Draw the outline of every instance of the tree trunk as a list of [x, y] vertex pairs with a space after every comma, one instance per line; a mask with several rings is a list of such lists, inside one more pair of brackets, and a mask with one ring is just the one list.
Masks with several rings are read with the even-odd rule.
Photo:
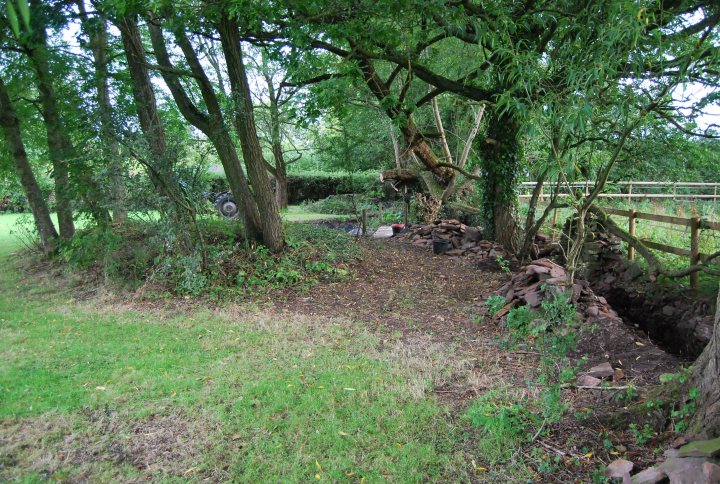
[[76, 184], [90, 212], [97, 222], [102, 224], [110, 221], [109, 212], [101, 206], [101, 191], [86, 168], [80, 166], [71, 171], [69, 161], [78, 159], [75, 148], [67, 133], [67, 128], [62, 121], [49, 64], [49, 50], [47, 46], [47, 38], [40, 0], [31, 1], [33, 12], [32, 18], [33, 28], [30, 40], [23, 45], [36, 73], [36, 81], [42, 108], [43, 119], [46, 127], [49, 152], [56, 182], [57, 209], [61, 236], [65, 238], [72, 237], [75, 229], [72, 219], [72, 192], [70, 184], [70, 174], [74, 173], [73, 177], [78, 183]]
[[[37, 86], [42, 106], [42, 114], [46, 126], [50, 159], [52, 164], [55, 190], [56, 209], [61, 237], [68, 239], [74, 235], [75, 229], [74, 224], [68, 162], [64, 143], [62, 130], [58, 129], [59, 121], [56, 102], [51, 83], [47, 56], [45, 27], [41, 22], [35, 21], [38, 15], [32, 15], [35, 33], [38, 38], [38, 46], [29, 46], [26, 50], [36, 72], [37, 78]], [[37, 3], [33, 1], [33, 7], [37, 10]]]
[[273, 173], [276, 181], [275, 192], [278, 209], [283, 210], [287, 208], [288, 204], [287, 181], [287, 165], [282, 146], [280, 110], [271, 77], [266, 75], [266, 80], [268, 87], [268, 92], [270, 99], [271, 140], [271, 144], [275, 166]]
[[53, 252], [58, 235], [50, 217], [49, 209], [40, 189], [28, 160], [21, 133], [19, 120], [11, 103], [6, 86], [0, 77], [0, 124], [5, 136], [6, 143], [22, 186], [33, 214], [35, 225], [38, 232], [43, 249], [46, 254]]
[[489, 121], [488, 136], [485, 142], [481, 147], [483, 167], [483, 209], [487, 233], [506, 248], [509, 253], [516, 254], [520, 246], [517, 216], [517, 198], [515, 193], [520, 157], [520, 148], [517, 135], [520, 123], [509, 113], [500, 114], [494, 111]]
[[184, 31], [176, 30], [176, 39], [195, 77], [209, 113], [204, 113], [194, 104], [179, 80], [178, 74], [174, 72], [175, 68], [171, 62], [161, 27], [158, 20], [149, 24], [150, 35], [158, 63], [163, 67], [162, 75], [183, 117], [194, 126], [205, 134], [213, 144], [217, 152], [227, 177], [232, 192], [244, 218], [247, 239], [261, 241], [262, 237], [260, 214], [241, 165], [237, 150], [227, 128], [216, 93]]
[[132, 83], [133, 97], [140, 124], [152, 160], [144, 165], [154, 186], [162, 196], [170, 202], [173, 211], [172, 215], [182, 223], [189, 221], [194, 215], [193, 210], [186, 205], [173, 171], [173, 161], [167, 151], [165, 132], [157, 108], [157, 104], [147, 66], [147, 61], [140, 33], [134, 18], [130, 17], [125, 17], [118, 20], [116, 24], [120, 31]]
[[280, 215], [266, 168], [267, 163], [263, 156], [256, 129], [251, 94], [244, 64], [237, 24], [228, 16], [227, 12], [223, 12], [219, 28], [221, 40], [230, 79], [235, 112], [235, 125], [241, 145], [244, 159], [253, 190], [254, 198], [260, 211], [263, 240], [264, 244], [272, 251], [280, 251], [285, 244]]
[[127, 211], [125, 206], [126, 194], [124, 179], [125, 171], [123, 167], [116, 135], [113, 128], [112, 111], [112, 105], [110, 100], [107, 50], [108, 44], [106, 21], [104, 17], [90, 19], [85, 12], [84, 0], [80, 0], [78, 4], [81, 12], [83, 25], [90, 39], [90, 45], [93, 56], [95, 71], [95, 79], [100, 122], [100, 136], [107, 159], [108, 167], [108, 179], [110, 190], [110, 202], [113, 212], [113, 221], [121, 223], [127, 221]]
[[690, 430], [696, 432], [705, 431], [709, 438], [720, 437], [720, 386], [718, 382], [720, 378], [720, 290], [717, 299], [713, 334], [709, 342], [694, 364], [693, 381], [699, 392], [699, 406], [690, 425]]
[[286, 169], [284, 162], [279, 164], [276, 163], [275, 178], [276, 182], [275, 193], [277, 206], [281, 210], [287, 209], [288, 205], [288, 181]]

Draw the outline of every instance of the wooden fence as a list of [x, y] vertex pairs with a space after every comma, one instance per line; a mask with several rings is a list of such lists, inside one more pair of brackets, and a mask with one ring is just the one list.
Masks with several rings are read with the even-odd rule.
[[[619, 190], [619, 193], [600, 193], [599, 198], [623, 198], [629, 201], [633, 199], [698, 199], [715, 200], [720, 199], [718, 192], [719, 183], [691, 182], [664, 182], [642, 181], [624, 181], [620, 182], [607, 182], [608, 190]], [[560, 195], [567, 195], [572, 190], [579, 190], [587, 195], [594, 187], [594, 182], [587, 181], [560, 185]], [[532, 190], [536, 187], [536, 182], [522, 182], [520, 186], [519, 199], [530, 199]], [[550, 198], [550, 193], [542, 191], [540, 199], [545, 200]], [[650, 192], [650, 190], [661, 191], [665, 193]], [[552, 187], [551, 183], [546, 185], [547, 189]]]
[[[682, 226], [690, 228], [690, 250], [675, 247], [659, 243], [646, 239], [641, 239], [642, 243], [649, 248], [663, 252], [689, 258], [691, 265], [696, 264], [708, 256], [700, 252], [700, 234], [702, 229], [720, 231], [720, 223], [705, 220], [697, 216], [690, 218], [639, 212], [635, 210], [625, 210], [606, 208], [605, 212], [609, 214], [628, 218], [628, 231], [630, 235], [635, 236], [636, 228], [636, 220], [640, 219]], [[699, 288], [699, 272], [690, 275], [691, 287]], [[628, 246], [628, 258], [633, 261], [635, 257], [635, 249]]]

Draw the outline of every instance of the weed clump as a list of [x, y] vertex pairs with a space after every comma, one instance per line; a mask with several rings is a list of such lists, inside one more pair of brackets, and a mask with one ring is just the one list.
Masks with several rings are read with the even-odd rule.
[[[512, 349], [522, 346], [540, 354], [535, 380], [530, 383], [530, 392], [492, 390], [479, 397], [465, 413], [472, 425], [480, 427], [483, 431], [485, 440], [494, 444], [481, 449], [488, 457], [489, 464], [509, 459], [519, 447], [531, 444], [534, 440], [548, 432], [550, 425], [559, 421], [568, 408], [562, 397], [562, 386], [574, 379], [576, 372], [571, 366], [567, 354], [576, 348], [579, 337], [576, 322], [576, 311], [569, 299], [569, 293], [553, 291], [543, 288], [547, 295], [536, 313], [527, 306], [522, 306], [511, 309], [506, 316], [507, 335], [503, 345]], [[486, 301], [490, 314], [495, 315], [505, 304], [505, 298], [494, 296]], [[540, 459], [539, 472], [552, 472], [556, 463]]]

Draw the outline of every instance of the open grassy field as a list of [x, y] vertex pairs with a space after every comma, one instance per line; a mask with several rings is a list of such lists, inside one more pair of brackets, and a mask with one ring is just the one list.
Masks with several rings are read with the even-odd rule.
[[0, 216], [0, 459], [0, 481], [81, 480], [113, 482], [137, 480], [278, 482], [323, 481], [397, 482], [459, 478], [468, 472], [457, 451], [458, 431], [443, 405], [429, 392], [434, 378], [447, 367], [446, 355], [429, 348], [408, 348], [400, 338], [383, 339], [359, 325], [340, 319], [284, 314], [237, 305], [213, 309], [195, 306], [126, 304], [115, 296], [87, 301], [74, 300], [72, 288], [63, 287], [60, 279], [38, 281], [31, 274], [19, 275], [10, 253], [22, 247], [11, 232], [18, 216]]

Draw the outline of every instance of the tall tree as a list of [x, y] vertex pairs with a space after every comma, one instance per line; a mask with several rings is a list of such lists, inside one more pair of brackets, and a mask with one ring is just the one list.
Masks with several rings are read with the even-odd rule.
[[61, 237], [68, 238], [74, 234], [73, 212], [72, 208], [73, 192], [80, 196], [97, 223], [104, 224], [110, 221], [110, 214], [103, 205], [102, 191], [94, 179], [89, 167], [82, 162], [70, 136], [68, 127], [63, 117], [57, 95], [56, 84], [59, 78], [52, 73], [50, 64], [51, 54], [46, 33], [49, 6], [38, 0], [30, 1], [31, 8], [30, 28], [18, 36], [23, 50], [28, 57], [36, 75], [36, 83], [42, 107], [42, 114], [47, 133], [48, 147], [56, 183], [57, 210]]
[[117, 136], [114, 129], [113, 114], [109, 85], [109, 70], [107, 21], [99, 11], [93, 18], [85, 9], [85, 0], [76, 0], [80, 12], [83, 28], [89, 39], [89, 47], [92, 53], [95, 73], [94, 77], [100, 127], [100, 137], [107, 162], [110, 191], [110, 202], [113, 212], [113, 221], [118, 222], [124, 222], [127, 218], [127, 210], [125, 205], [126, 193], [124, 177], [125, 171], [122, 162]]
[[275, 186], [276, 202], [280, 210], [286, 209], [288, 205], [288, 169], [289, 165], [301, 159], [301, 152], [296, 150], [297, 155], [289, 159], [286, 155], [284, 126], [288, 121], [288, 110], [299, 88], [287, 84], [287, 77], [288, 73], [269, 58], [266, 50], [262, 49], [259, 54], [259, 62], [254, 62], [254, 68], [264, 80], [266, 91], [261, 94], [260, 105], [266, 112], [265, 118], [267, 142], [273, 155], [274, 164], [268, 163], [267, 168], [275, 180]]
[[234, 123], [241, 145], [243, 156], [253, 190], [253, 194], [260, 212], [263, 241], [268, 248], [275, 251], [282, 249], [285, 243], [280, 214], [266, 168], [267, 164], [258, 138], [251, 93], [243, 57], [239, 27], [236, 19], [226, 10], [221, 10], [218, 28], [225, 60], [228, 70], [234, 109]]
[[37, 0], [32, 1], [31, 30], [21, 35], [21, 44], [35, 70], [37, 81], [37, 87], [42, 107], [42, 113], [47, 132], [47, 140], [50, 157], [53, 167], [53, 177], [55, 185], [56, 207], [59, 226], [60, 236], [64, 238], [70, 238], [74, 235], [75, 229], [73, 218], [72, 193], [70, 184], [69, 163], [74, 154], [72, 145], [61, 123], [59, 109], [50, 70], [49, 57], [42, 4]]
[[242, 168], [234, 143], [230, 134], [214, 87], [206, 74], [192, 45], [182, 25], [174, 25], [175, 38], [182, 51], [194, 79], [197, 83], [208, 112], [203, 112], [192, 100], [181, 83], [180, 69], [172, 64], [161, 25], [162, 19], [156, 16], [148, 22], [150, 36], [157, 60], [162, 69], [161, 73], [181, 113], [185, 119], [207, 136], [217, 151], [232, 190], [237, 200], [245, 222], [246, 233], [249, 239], [261, 241], [263, 237], [259, 211]]
[[23, 142], [19, 119], [11, 102], [7, 87], [2, 78], [0, 78], [0, 122], [8, 149], [33, 215], [35, 226], [40, 238], [41, 244], [45, 253], [54, 252], [58, 235], [50, 217], [49, 209], [38, 184], [28, 159], [27, 153]]
[[126, 14], [114, 21], [120, 31], [129, 72], [132, 82], [133, 99], [149, 156], [135, 155], [144, 166], [155, 188], [167, 203], [173, 217], [182, 224], [188, 223], [194, 216], [194, 210], [185, 200], [174, 172], [174, 161], [168, 149], [164, 127], [158, 111], [156, 99], [149, 73], [147, 59], [135, 15]]

